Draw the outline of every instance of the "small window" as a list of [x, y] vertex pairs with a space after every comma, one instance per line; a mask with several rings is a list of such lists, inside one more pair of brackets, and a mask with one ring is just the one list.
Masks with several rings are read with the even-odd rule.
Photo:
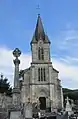
[[42, 47], [41, 50], [41, 59], [44, 60], [44, 51]]
[[38, 59], [40, 60], [44, 60], [44, 49], [39, 47], [38, 52]]
[[38, 53], [38, 59], [40, 60], [41, 59], [40, 56], [40, 48], [39, 46]]

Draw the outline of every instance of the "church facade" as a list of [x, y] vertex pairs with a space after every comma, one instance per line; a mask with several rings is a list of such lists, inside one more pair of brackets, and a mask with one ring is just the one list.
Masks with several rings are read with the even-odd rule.
[[62, 98], [63, 96], [62, 91], [61, 82], [58, 78], [58, 73], [59, 73], [53, 66], [51, 61], [50, 52], [50, 45], [51, 43], [47, 35], [45, 34], [43, 26], [40, 15], [38, 15], [37, 23], [36, 26], [34, 34], [32, 40], [30, 44], [31, 44], [32, 58], [31, 66], [27, 69], [23, 70], [20, 76], [24, 79], [22, 80], [21, 85], [21, 102], [25, 104], [29, 102], [29, 100], [32, 104], [36, 104], [37, 103], [41, 111], [42, 110], [46, 110], [51, 111], [58, 110], [63, 108], [63, 102]]
[[[10, 119], [30, 119], [40, 117], [39, 115], [43, 114], [42, 117], [47, 117], [46, 115], [50, 113], [51, 115], [48, 116], [54, 116], [54, 114], [56, 114], [55, 117], [57, 117], [58, 111], [64, 109], [63, 106], [63, 96], [61, 84], [61, 80], [58, 79], [58, 75], [59, 73], [53, 66], [51, 61], [50, 52], [50, 45], [51, 43], [47, 35], [45, 34], [41, 19], [40, 15], [38, 15], [37, 23], [36, 26], [34, 34], [31, 42], [32, 60], [30, 67], [26, 69], [19, 71], [19, 66], [20, 62], [19, 58], [21, 54], [21, 52], [17, 47], [13, 52], [13, 56], [16, 58], [13, 60], [15, 68], [14, 75], [14, 86], [13, 90], [12, 97], [7, 97], [6, 94], [0, 94], [0, 118], [5, 119], [5, 118]], [[34, 117], [34, 116], [36, 112], [36, 117]], [[19, 79], [22, 78], [22, 80]], [[45, 116], [44, 114], [45, 112]], [[2, 79], [2, 76], [1, 77]]]

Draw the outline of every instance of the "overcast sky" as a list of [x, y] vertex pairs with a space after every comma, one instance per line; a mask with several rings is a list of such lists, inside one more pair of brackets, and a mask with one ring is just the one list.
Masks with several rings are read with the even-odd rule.
[[[31, 58], [31, 53], [30, 42], [32, 38], [35, 28], [38, 14], [39, 12], [43, 23], [43, 24], [45, 32], [48, 35], [51, 42], [51, 57], [53, 65], [53, 67], [59, 70], [59, 78], [61, 79], [62, 85], [63, 87], [70, 88], [78, 88], [78, 0], [0, 0], [0, 73], [1, 73], [5, 74], [3, 75], [8, 78], [11, 84], [13, 84], [13, 77], [14, 69], [12, 52], [17, 46], [22, 52], [22, 54], [20, 60], [21, 60], [20, 69], [24, 69], [30, 66]], [[37, 9], [38, 3], [40, 7], [40, 9]]]

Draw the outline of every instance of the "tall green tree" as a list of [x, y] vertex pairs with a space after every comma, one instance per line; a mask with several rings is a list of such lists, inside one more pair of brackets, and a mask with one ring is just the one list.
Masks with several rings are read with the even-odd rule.
[[10, 83], [9, 83], [7, 78], [3, 78], [3, 75], [1, 75], [0, 82], [0, 93], [5, 93], [6, 95], [11, 96], [12, 94], [12, 88], [10, 87]]

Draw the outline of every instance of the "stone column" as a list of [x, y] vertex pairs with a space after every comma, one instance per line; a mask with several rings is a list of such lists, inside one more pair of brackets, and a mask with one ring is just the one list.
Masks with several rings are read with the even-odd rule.
[[15, 68], [14, 77], [14, 82], [13, 95], [13, 104], [15, 105], [19, 105], [20, 103], [20, 91], [19, 78], [19, 68], [20, 60], [17, 58], [21, 55], [21, 51], [17, 48], [13, 51], [13, 54], [15, 58], [16, 59], [12, 61], [14, 61]]

